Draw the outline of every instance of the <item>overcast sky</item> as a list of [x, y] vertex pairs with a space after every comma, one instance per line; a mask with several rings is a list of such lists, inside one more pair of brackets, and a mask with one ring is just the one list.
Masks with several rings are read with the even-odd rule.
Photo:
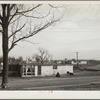
[[[17, 57], [22, 56], [25, 58], [31, 56], [36, 53], [38, 52], [38, 48], [41, 47], [48, 50], [49, 52], [53, 57], [53, 59], [66, 59], [64, 58], [71, 59], [76, 58], [76, 56], [75, 52], [79, 52], [79, 59], [98, 59], [100, 60], [100, 21], [100, 4], [90, 4], [84, 5], [76, 4], [69, 4], [65, 9], [61, 9], [63, 13], [64, 10], [65, 12], [64, 16], [60, 22], [59, 22], [54, 26], [49, 27], [49, 28], [42, 31], [38, 34], [33, 37], [29, 38], [30, 41], [35, 43], [37, 44], [33, 44], [26, 42], [19, 43], [20, 46], [16, 46], [10, 53], [10, 54], [8, 55]], [[2, 49], [1, 38], [0, 41], [0, 54], [2, 54]]]

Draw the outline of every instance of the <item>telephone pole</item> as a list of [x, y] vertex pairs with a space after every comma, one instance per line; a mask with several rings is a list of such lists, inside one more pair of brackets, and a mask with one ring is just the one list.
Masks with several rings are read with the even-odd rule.
[[79, 68], [79, 64], [78, 57], [79, 52], [76, 52], [76, 58], [77, 64], [77, 68]]

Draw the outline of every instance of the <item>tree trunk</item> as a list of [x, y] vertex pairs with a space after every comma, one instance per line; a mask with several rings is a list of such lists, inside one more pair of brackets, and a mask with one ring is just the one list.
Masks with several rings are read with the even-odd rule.
[[2, 36], [2, 42], [3, 56], [3, 69], [2, 76], [3, 74], [2, 78], [2, 82], [1, 87], [3, 88], [7, 88], [8, 86], [8, 18], [6, 16], [6, 4], [4, 4], [3, 6], [2, 4], [2, 9], [3, 9], [2, 13], [3, 17], [2, 22], [2, 27], [3, 31]]
[[8, 84], [8, 28], [6, 27], [5, 26], [4, 31], [2, 38], [2, 44], [3, 48], [2, 46], [3, 50], [3, 69], [2, 76], [3, 74], [2, 79], [2, 86], [1, 84], [2, 88], [7, 88], [8, 87], [7, 82]]

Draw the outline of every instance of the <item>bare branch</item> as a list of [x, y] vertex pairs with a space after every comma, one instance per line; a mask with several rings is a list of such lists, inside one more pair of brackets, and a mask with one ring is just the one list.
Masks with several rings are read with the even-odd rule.
[[57, 6], [52, 6], [54, 5], [49, 4], [50, 7], [55, 8], [60, 8], [65, 7], [65, 5], [61, 5], [61, 4]]
[[[7, 20], [9, 20], [10, 14], [10, 5], [8, 3], [7, 8]], [[8, 24], [9, 24], [9, 23], [8, 22]]]
[[15, 33], [13, 36], [12, 43], [9, 49], [8, 48], [8, 52], [16, 46], [17, 44], [14, 43], [15, 37], [16, 39]]
[[41, 6], [43, 4], [38, 4], [37, 6], [33, 7], [32, 8], [25, 11], [16, 12], [19, 14], [24, 14], [28, 12], [32, 11], [37, 8]]
[[20, 46], [18, 47], [25, 48], [21, 46], [22, 45], [12, 43], [11, 47], [8, 49], [8, 53], [16, 46]]
[[8, 52], [10, 52], [12, 48], [13, 49], [17, 44], [12, 43], [11, 47], [8, 49]]
[[10, 20], [10, 24], [14, 23], [15, 22], [21, 18], [23, 16], [19, 16], [19, 17], [12, 21], [12, 23]]
[[54, 7], [53, 5], [49, 4], [50, 7], [54, 8], [58, 8], [59, 7]]
[[[43, 4], [38, 4], [37, 6], [33, 7], [30, 9], [24, 10], [26, 11], [19, 11], [19, 8], [17, 6], [15, 12], [13, 15], [9, 15], [12, 17], [10, 18], [8, 23], [10, 23], [15, 16], [17, 15], [21, 15], [22, 17], [22, 15], [26, 17], [27, 16], [28, 17], [30, 16], [25, 15], [25, 13], [28, 13], [41, 6]], [[12, 7], [15, 7], [15, 5], [12, 5], [10, 9], [10, 10], [14, 8]], [[38, 17], [34, 17], [35, 18], [40, 18]], [[29, 17], [33, 17], [33, 16], [32, 16]], [[15, 19], [14, 21], [16, 21]]]
[[26, 22], [24, 25], [11, 34], [8, 38], [9, 39], [10, 38], [18, 32], [22, 30], [26, 24]]
[[15, 17], [18, 12], [18, 8], [17, 7], [15, 12], [11, 17], [8, 22], [9, 24], [14, 17]]
[[50, 10], [46, 15], [42, 16], [44, 15], [40, 16], [34, 16], [30, 15], [32, 16], [21, 13], [23, 14], [20, 14], [26, 17], [34, 18], [41, 19], [46, 17], [50, 14]]
[[34, 45], [34, 44], [38, 44], [40, 43], [35, 43], [27, 40], [23, 40], [23, 41], [28, 42]]
[[[2, 22], [2, 17], [0, 13], [0, 19]], [[2, 24], [1, 23], [1, 25], [2, 25]]]
[[[43, 24], [42, 22], [38, 25], [34, 25], [33, 29], [30, 21], [30, 24], [29, 22], [30, 28], [28, 31], [27, 29], [28, 33], [24, 32], [24, 34], [20, 34], [19, 38], [18, 36], [17, 38], [17, 33], [20, 32], [20, 33], [23, 31], [21, 31], [25, 26], [27, 24], [25, 24], [19, 28], [17, 27], [19, 27], [18, 24], [15, 24], [16, 28], [16, 29], [17, 30], [13, 31], [14, 28], [12, 28], [12, 34], [8, 37], [9, 41], [11, 37], [13, 37], [11, 47], [10, 46], [9, 51], [15, 46], [16, 46], [18, 42], [22, 40], [25, 41], [27, 40], [24, 40], [33, 36], [38, 33], [44, 29], [45, 29], [57, 22], [60, 21], [61, 18], [59, 18], [55, 19], [54, 16], [50, 19], [51, 20], [45, 21], [47, 22]], [[13, 15], [9, 15], [11, 16], [9, 20], [10, 25], [12, 23], [16, 23], [14, 22], [18, 21], [16, 20], [23, 16], [27, 17], [36, 18], [40, 19], [41, 18], [47, 17], [50, 13], [50, 10], [49, 13], [44, 16], [35, 16], [37, 17], [30, 15], [28, 15], [29, 13], [30, 12], [37, 8], [41, 6], [43, 4], [38, 4], [38, 5], [28, 9], [24, 10], [22, 9], [23, 7], [23, 5], [19, 7], [18, 7], [14, 5], [13, 4], [10, 8], [10, 10], [14, 9], [12, 8], [15, 7], [14, 12], [14, 14]], [[15, 18], [16, 15], [16, 19], [13, 20], [11, 19]], [[35, 44], [29, 41], [26, 41], [32, 43], [33, 44]]]
[[57, 20], [52, 20], [52, 21], [47, 23], [41, 27], [36, 30], [33, 30], [33, 32], [30, 32], [30, 34], [22, 37], [15, 41], [14, 43], [16, 43], [20, 41], [21, 40], [26, 39], [30, 37], [31, 37], [36, 34], [42, 30], [47, 28], [53, 24], [54, 23], [60, 20], [61, 19], [55, 19]]
[[16, 4], [12, 4], [10, 8], [10, 11], [14, 8]]

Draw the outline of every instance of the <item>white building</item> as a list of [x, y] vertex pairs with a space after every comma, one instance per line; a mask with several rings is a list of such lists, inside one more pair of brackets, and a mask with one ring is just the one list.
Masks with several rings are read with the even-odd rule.
[[77, 64], [77, 63], [81, 65], [82, 64], [87, 64], [87, 61], [83, 60], [79, 60], [81, 61], [76, 62], [78, 61], [71, 61], [71, 64]]
[[57, 73], [58, 71], [60, 75], [67, 74], [67, 72], [73, 73], [73, 65], [69, 65], [68, 63], [68, 65], [54, 64], [24, 64], [26, 65], [22, 65], [22, 77], [35, 76], [53, 76], [54, 74], [54, 77]]

